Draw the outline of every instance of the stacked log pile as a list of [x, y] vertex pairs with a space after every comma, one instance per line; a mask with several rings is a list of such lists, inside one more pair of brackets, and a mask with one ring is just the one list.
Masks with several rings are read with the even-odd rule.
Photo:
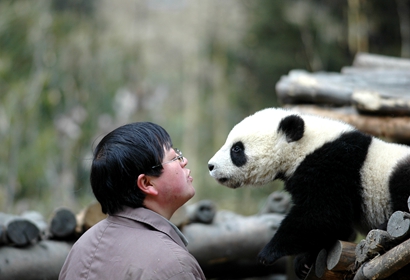
[[[357, 280], [379, 279], [400, 280], [409, 279], [410, 271], [410, 213], [401, 211], [398, 211], [393, 213], [388, 222], [386, 230], [374, 229], [369, 232], [366, 237], [357, 244], [343, 241], [337, 241], [330, 249], [322, 249], [318, 255], [316, 262], [305, 279], [306, 280], [315, 280], [319, 279], [334, 280], [350, 279]], [[410, 198], [409, 200], [409, 210], [410, 208]]]
[[363, 53], [358, 53], [355, 58], [352, 66], [343, 67], [340, 73], [334, 73], [322, 72], [312, 73], [302, 70], [293, 70], [287, 75], [282, 77], [276, 86], [276, 91], [279, 102], [286, 107], [302, 112], [311, 113], [344, 121], [351, 124], [361, 130], [378, 137], [386, 138], [394, 142], [410, 143], [410, 59], [399, 58]]
[[[217, 210], [215, 203], [209, 200], [203, 200], [193, 204], [182, 207], [173, 215], [171, 221], [180, 228], [189, 241], [188, 249], [197, 258], [208, 278], [223, 279], [228, 276], [232, 279], [268, 275], [275, 273], [284, 275], [286, 271], [286, 264], [284, 260], [271, 267], [262, 266], [256, 262], [256, 255], [275, 233], [285, 213], [290, 207], [290, 197], [285, 193], [273, 193], [268, 199], [264, 208], [260, 213], [250, 216], [243, 216], [229, 211]], [[42, 279], [56, 279], [73, 243], [87, 230], [107, 216], [102, 213], [100, 203], [94, 202], [76, 214], [68, 208], [60, 208], [55, 210], [48, 221], [39, 213], [33, 211], [15, 215], [0, 213], [0, 280], [19, 279], [33, 280]]]
[[[222, 210], [217, 211], [217, 207], [212, 201], [204, 200], [180, 209], [184, 214], [177, 213], [172, 217], [171, 221], [178, 226], [189, 241], [187, 248], [198, 261], [206, 276], [211, 279], [242, 279], [252, 277], [258, 277], [275, 274], [286, 275], [286, 258], [279, 261], [273, 266], [264, 266], [258, 263], [256, 256], [259, 252], [269, 241], [275, 233], [286, 213], [291, 208], [291, 200], [289, 194], [282, 192], [274, 192], [268, 197], [264, 206], [259, 213], [249, 216], [243, 216], [230, 211]], [[186, 217], [183, 220], [179, 216]]]
[[259, 252], [269, 241], [275, 233], [285, 215], [274, 213], [267, 213], [249, 216], [243, 216], [230, 211], [221, 210], [216, 212], [212, 223], [190, 223], [182, 228], [183, 233], [189, 241], [187, 248], [198, 261], [206, 276], [213, 279], [226, 279], [227, 276], [231, 279], [238, 279], [279, 273], [284, 274], [286, 271], [286, 261], [279, 262], [274, 266], [264, 266], [258, 263], [256, 257]]
[[[362, 131], [392, 142], [410, 144], [410, 59], [390, 57], [365, 53], [357, 53], [352, 65], [342, 68], [340, 73], [333, 73], [323, 72], [311, 73], [301, 70], [294, 70], [280, 79], [276, 86], [277, 97], [284, 107], [303, 113], [307, 113], [340, 120], [350, 124]], [[406, 212], [395, 212], [389, 219], [387, 230], [373, 230], [358, 244], [343, 241], [339, 241], [331, 248], [323, 249], [318, 256], [306, 279], [352, 279], [356, 280], [373, 279], [410, 279], [410, 214]]]
[[[82, 215], [76, 216], [70, 209], [64, 208], [58, 208], [53, 212], [48, 222], [40, 213], [33, 211], [26, 212], [19, 215], [12, 215], [0, 212], [0, 279], [23, 279], [27, 280], [48, 279], [57, 279], [60, 270], [74, 241], [83, 233], [82, 226], [77, 225], [84, 225], [90, 215]], [[96, 203], [87, 208], [95, 208]]]

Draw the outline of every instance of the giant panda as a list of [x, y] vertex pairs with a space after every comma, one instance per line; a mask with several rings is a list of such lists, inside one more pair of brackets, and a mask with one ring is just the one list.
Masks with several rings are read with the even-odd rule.
[[408, 210], [407, 201], [410, 194], [410, 147], [399, 144], [389, 143], [363, 133], [343, 122], [312, 115], [299, 114], [290, 110], [277, 108], [267, 108], [247, 117], [232, 128], [225, 143], [208, 162], [209, 173], [218, 183], [234, 189], [247, 185], [262, 185], [277, 179], [283, 180], [285, 189], [291, 194], [293, 206], [270, 241], [258, 255], [259, 261], [268, 266], [283, 256], [298, 255], [295, 259], [295, 269], [298, 276], [303, 277], [321, 249], [330, 246], [337, 240], [348, 240], [356, 230], [364, 234], [370, 230], [387, 224], [388, 217], [396, 210]]

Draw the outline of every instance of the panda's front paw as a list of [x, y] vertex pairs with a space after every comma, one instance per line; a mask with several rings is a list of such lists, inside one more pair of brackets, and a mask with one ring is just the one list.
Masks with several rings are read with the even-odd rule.
[[258, 254], [258, 261], [263, 264], [266, 265], [271, 265], [278, 260], [281, 256], [279, 256], [272, 250], [267, 246], [265, 246], [262, 251]]
[[312, 256], [311, 255], [307, 253], [308, 254], [301, 254], [295, 257], [294, 261], [294, 265], [295, 273], [300, 279], [304, 279], [307, 275], [309, 272], [309, 271], [313, 264]]

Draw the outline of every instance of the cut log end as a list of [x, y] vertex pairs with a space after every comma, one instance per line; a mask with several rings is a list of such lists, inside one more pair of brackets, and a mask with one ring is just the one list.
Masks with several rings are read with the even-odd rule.
[[68, 209], [62, 208], [57, 210], [56, 210], [52, 219], [51, 218], [50, 227], [50, 233], [52, 237], [58, 239], [65, 238], [71, 236], [75, 233], [76, 225], [77, 227], [76, 217], [73, 212], [72, 212]]
[[39, 238], [40, 232], [38, 228], [31, 222], [27, 220], [19, 219], [20, 220], [15, 220], [9, 223], [7, 229], [7, 236], [11, 243], [17, 246], [24, 246], [29, 244], [35, 241]]
[[387, 231], [392, 237], [397, 238], [403, 238], [409, 235], [410, 227], [410, 214], [402, 211], [397, 211], [393, 213], [388, 222], [387, 229]]

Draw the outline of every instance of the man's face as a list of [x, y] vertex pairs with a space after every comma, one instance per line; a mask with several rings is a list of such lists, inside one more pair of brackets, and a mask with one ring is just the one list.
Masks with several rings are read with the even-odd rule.
[[193, 179], [190, 175], [190, 170], [185, 168], [188, 162], [186, 158], [179, 160], [175, 158], [181, 155], [172, 148], [165, 151], [165, 155], [162, 161], [163, 170], [161, 175], [154, 181], [159, 192], [158, 197], [158, 202], [164, 207], [177, 209], [194, 196], [195, 190], [192, 184]]

